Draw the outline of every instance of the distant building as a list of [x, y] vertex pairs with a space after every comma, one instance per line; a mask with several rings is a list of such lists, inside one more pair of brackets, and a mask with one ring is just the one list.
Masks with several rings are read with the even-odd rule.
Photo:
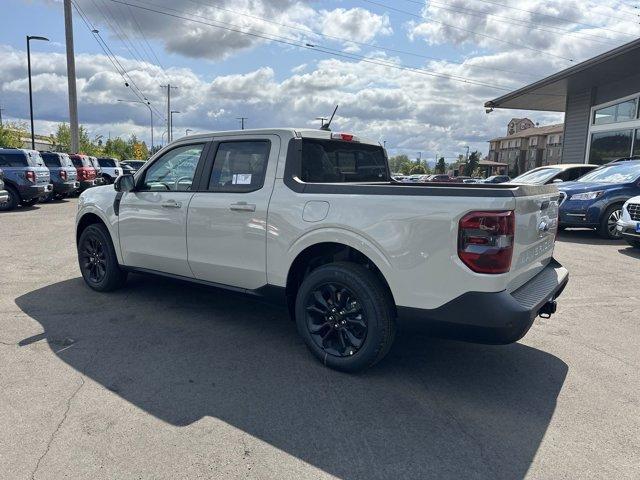
[[566, 163], [582, 163], [603, 164], [622, 157], [640, 156], [640, 38], [580, 63], [495, 99], [484, 103], [487, 109], [510, 109], [565, 112], [562, 161]]
[[522, 119], [514, 118], [508, 123], [507, 136], [495, 138], [489, 141], [490, 147], [487, 160], [508, 165], [508, 172], [512, 177], [534, 168], [546, 165], [561, 163], [562, 159], [562, 146], [564, 125], [560, 124], [538, 127], [534, 125], [532, 121], [526, 118]]

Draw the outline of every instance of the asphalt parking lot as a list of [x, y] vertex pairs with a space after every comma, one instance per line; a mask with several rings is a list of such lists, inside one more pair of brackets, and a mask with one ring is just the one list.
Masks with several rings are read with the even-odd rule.
[[559, 313], [547, 320], [538, 319], [523, 341], [509, 346], [482, 346], [401, 333], [386, 361], [362, 375], [345, 375], [323, 368], [306, 350], [284, 310], [228, 293], [158, 278], [131, 276], [127, 288], [111, 294], [96, 294], [83, 285], [76, 263], [73, 225], [76, 199], [0, 213], [0, 478], [5, 479], [183, 479], [188, 478], [245, 479], [519, 479], [640, 479], [640, 331], [639, 254], [622, 243], [601, 240], [587, 230], [562, 233], [555, 255], [570, 270], [571, 280], [559, 302]]

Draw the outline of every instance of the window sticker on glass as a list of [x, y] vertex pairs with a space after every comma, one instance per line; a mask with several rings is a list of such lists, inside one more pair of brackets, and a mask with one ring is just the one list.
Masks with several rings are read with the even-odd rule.
[[232, 179], [232, 184], [245, 185], [250, 185], [251, 183], [252, 174], [233, 174]]

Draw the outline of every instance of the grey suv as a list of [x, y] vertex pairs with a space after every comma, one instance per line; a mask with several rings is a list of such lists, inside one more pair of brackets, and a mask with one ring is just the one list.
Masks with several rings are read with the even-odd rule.
[[53, 185], [53, 190], [44, 200], [49, 201], [53, 199], [60, 199], [72, 194], [79, 189], [80, 184], [77, 180], [77, 171], [70, 158], [66, 153], [50, 152], [41, 152], [41, 155], [47, 168], [49, 169], [51, 182]]
[[38, 151], [22, 149], [0, 148], [0, 167], [4, 173], [5, 189], [8, 193], [8, 198], [6, 202], [0, 204], [0, 210], [10, 210], [16, 208], [18, 204], [25, 206], [31, 206], [53, 191], [53, 186], [50, 182], [50, 176], [48, 168], [44, 164], [43, 159]]

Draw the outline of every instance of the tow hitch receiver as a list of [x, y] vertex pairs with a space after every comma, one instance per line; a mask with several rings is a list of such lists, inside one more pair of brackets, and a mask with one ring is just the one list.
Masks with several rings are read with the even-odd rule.
[[546, 318], [544, 319], [550, 318], [550, 316], [556, 312], [557, 308], [557, 302], [554, 300], [550, 300], [543, 305], [538, 314], [542, 318]]

